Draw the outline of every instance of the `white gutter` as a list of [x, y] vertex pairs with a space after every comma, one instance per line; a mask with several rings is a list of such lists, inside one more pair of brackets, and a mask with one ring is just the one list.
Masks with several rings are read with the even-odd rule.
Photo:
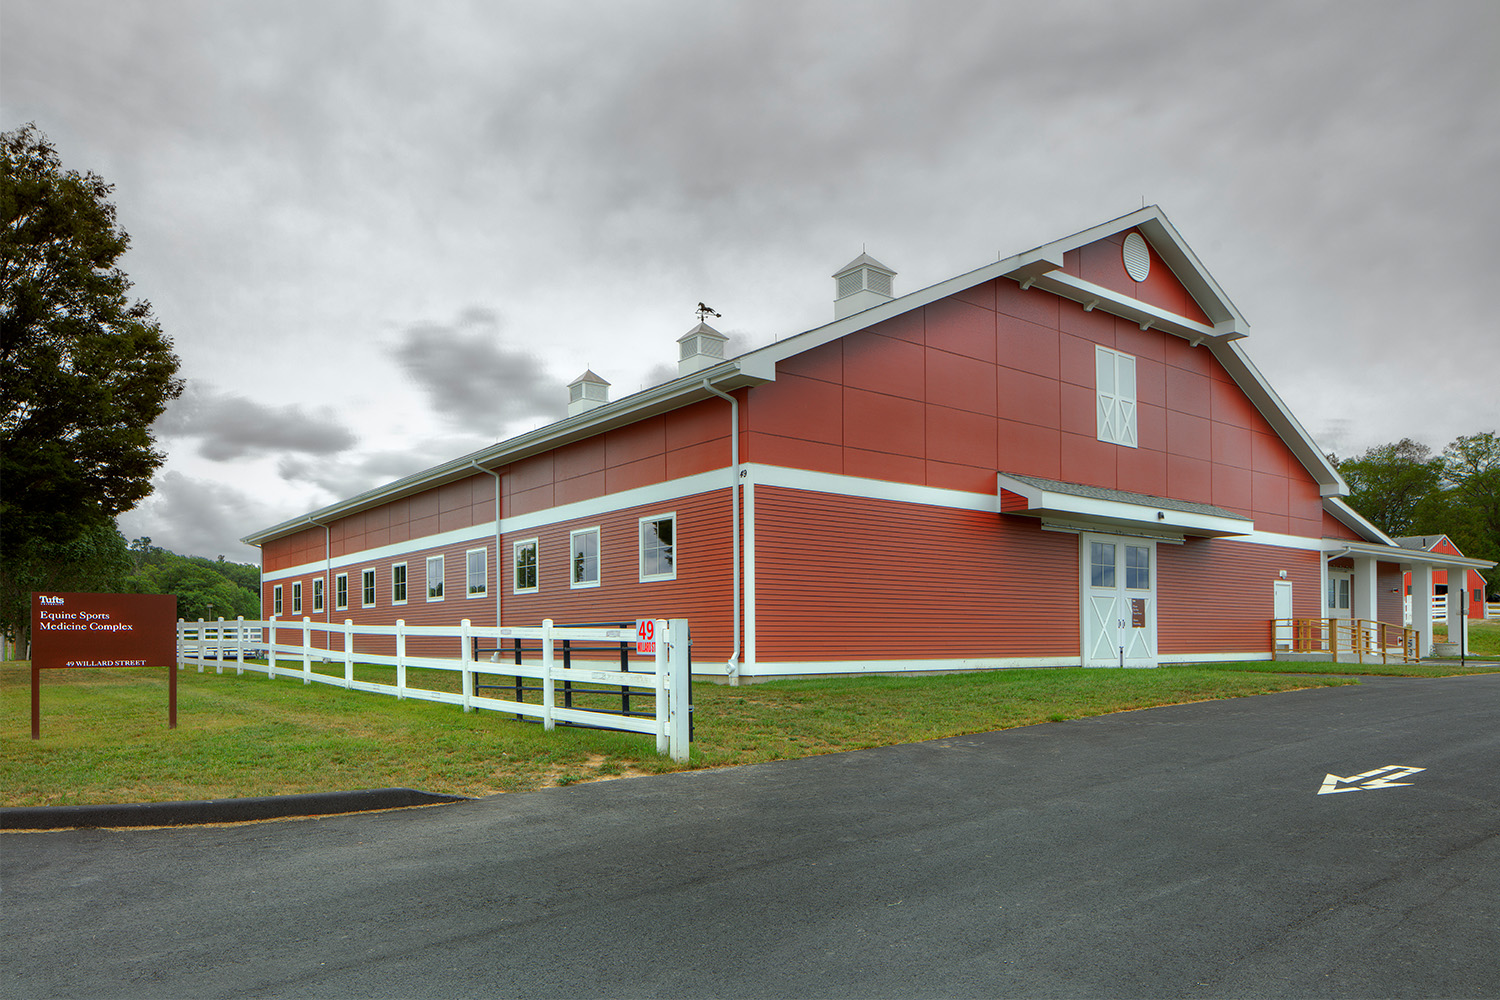
[[731, 524], [733, 559], [733, 649], [726, 663], [727, 674], [730, 685], [739, 686], [738, 660], [741, 652], [741, 601], [740, 482], [741, 474], [738, 444], [739, 433], [738, 402], [735, 397], [716, 388], [705, 378], [702, 382], [703, 389], [728, 401], [731, 407], [731, 431], [730, 435], [732, 476], [732, 520]]

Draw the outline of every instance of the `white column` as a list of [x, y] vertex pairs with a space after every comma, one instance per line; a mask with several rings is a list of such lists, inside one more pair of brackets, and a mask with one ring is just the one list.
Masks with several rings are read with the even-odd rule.
[[1472, 602], [1472, 595], [1468, 590], [1467, 568], [1449, 568], [1448, 573], [1449, 582], [1447, 598], [1448, 642], [1461, 643], [1459, 648], [1461, 652], [1468, 652], [1468, 617], [1467, 613]]
[[[1352, 583], [1351, 606], [1351, 617], [1357, 620], [1373, 621], [1378, 619], [1377, 559], [1372, 556], [1357, 556], [1352, 560], [1354, 572]], [[1355, 626], [1354, 636], [1357, 645], [1362, 646], [1368, 642], [1369, 626]]]
[[1430, 654], [1433, 633], [1432, 628], [1431, 600], [1433, 587], [1433, 568], [1426, 564], [1413, 564], [1411, 571], [1411, 626], [1418, 634], [1418, 655], [1423, 658]]

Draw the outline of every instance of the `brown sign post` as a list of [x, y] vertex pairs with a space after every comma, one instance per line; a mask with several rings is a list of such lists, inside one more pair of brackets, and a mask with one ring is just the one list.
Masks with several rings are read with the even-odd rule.
[[177, 692], [176, 595], [93, 593], [33, 593], [31, 626], [32, 646], [32, 739], [40, 738], [40, 673], [41, 669], [165, 666], [169, 669], [169, 727], [177, 727]]

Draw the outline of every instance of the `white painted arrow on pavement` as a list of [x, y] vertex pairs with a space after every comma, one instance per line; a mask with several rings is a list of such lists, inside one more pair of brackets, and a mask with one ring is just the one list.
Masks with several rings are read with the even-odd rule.
[[[1333, 774], [1327, 774], [1319, 791], [1319, 795], [1410, 785], [1414, 783], [1396, 780], [1425, 770], [1425, 768], [1396, 765], [1387, 765], [1383, 767], [1350, 777], [1340, 777]], [[1342, 784], [1348, 787], [1337, 787]]]

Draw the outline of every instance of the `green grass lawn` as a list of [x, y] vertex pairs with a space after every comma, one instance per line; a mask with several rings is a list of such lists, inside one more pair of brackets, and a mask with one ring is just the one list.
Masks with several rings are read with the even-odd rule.
[[[482, 795], [620, 776], [760, 762], [1050, 722], [1162, 705], [1358, 682], [1330, 664], [1228, 664], [1136, 670], [1026, 669], [920, 677], [885, 676], [781, 681], [740, 687], [694, 683], [695, 733], [691, 761], [680, 764], [656, 755], [654, 736], [559, 727], [552, 732], [505, 714], [372, 694], [254, 674], [179, 672], [179, 728], [167, 729], [167, 677], [164, 669], [52, 670], [42, 672], [42, 739], [30, 740], [30, 671], [24, 664], [0, 665], [0, 804], [11, 806], [203, 799], [379, 787], [411, 787], [433, 792]], [[411, 670], [411, 684], [455, 690], [455, 673]], [[1393, 665], [1381, 672], [1426, 675], [1458, 671]], [[392, 668], [359, 666], [359, 679], [387, 680]], [[341, 665], [319, 665], [319, 671], [341, 674]]]
[[[1500, 621], [1493, 620], [1481, 621], [1470, 620], [1467, 632], [1469, 636], [1468, 655], [1474, 656], [1500, 658]], [[1435, 625], [1434, 630], [1434, 638], [1440, 640], [1447, 640], [1447, 625]]]

